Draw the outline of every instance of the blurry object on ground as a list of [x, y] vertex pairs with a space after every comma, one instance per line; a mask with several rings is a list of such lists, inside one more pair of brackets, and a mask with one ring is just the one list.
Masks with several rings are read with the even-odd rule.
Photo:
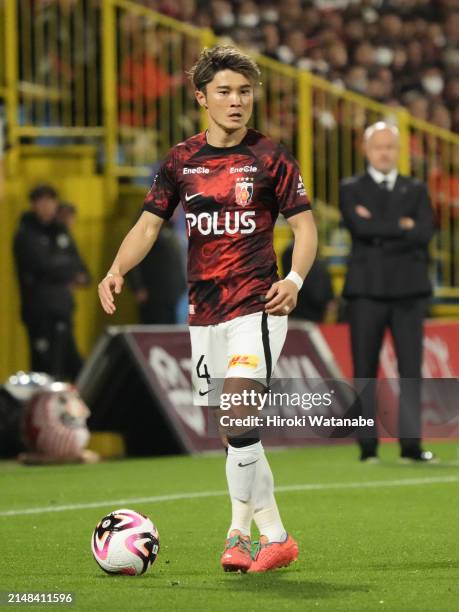
[[80, 282], [87, 271], [68, 229], [57, 220], [58, 200], [57, 192], [49, 185], [39, 185], [32, 190], [29, 195], [31, 210], [23, 214], [14, 239], [14, 252], [21, 296], [21, 315], [28, 332], [31, 356], [32, 370], [47, 372], [57, 378], [75, 380], [82, 363], [73, 335], [73, 321], [74, 301], [71, 289]]
[[171, 223], [165, 223], [162, 228], [155, 244], [143, 261], [128, 274], [128, 281], [134, 293], [135, 298], [139, 306], [140, 321], [144, 324], [177, 324], [177, 306], [179, 301], [186, 289], [185, 269], [180, 244], [173, 227]]
[[73, 463], [81, 462], [90, 463], [98, 461], [98, 455], [86, 448], [89, 440], [89, 431], [86, 424], [90, 411], [79, 395], [75, 387], [65, 383], [56, 382], [46, 374], [19, 372], [9, 378], [0, 391], [0, 448], [2, 457], [17, 457], [20, 462], [28, 464]]

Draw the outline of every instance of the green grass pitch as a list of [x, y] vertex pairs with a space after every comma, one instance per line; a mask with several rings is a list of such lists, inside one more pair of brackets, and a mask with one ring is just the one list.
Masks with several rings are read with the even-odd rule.
[[[300, 542], [300, 558], [295, 565], [263, 575], [225, 574], [218, 565], [229, 517], [229, 503], [225, 492], [224, 455], [131, 460], [86, 466], [25, 467], [9, 462], [0, 463], [0, 591], [73, 592], [77, 601], [69, 609], [99, 612], [142, 610], [169, 611], [271, 611], [292, 610], [437, 612], [459, 610], [459, 441], [425, 445], [442, 457], [439, 465], [398, 466], [396, 444], [383, 445], [381, 465], [360, 465], [354, 446], [317, 447], [268, 453], [278, 488], [277, 498], [286, 527]], [[145, 513], [157, 524], [161, 538], [161, 551], [154, 567], [141, 577], [105, 576], [92, 558], [89, 539], [98, 520], [106, 513], [123, 505]], [[67, 510], [30, 512], [30, 509], [53, 508], [67, 504]], [[164, 498], [144, 502], [138, 499], [158, 496]], [[50, 610], [52, 605], [32, 607]]]

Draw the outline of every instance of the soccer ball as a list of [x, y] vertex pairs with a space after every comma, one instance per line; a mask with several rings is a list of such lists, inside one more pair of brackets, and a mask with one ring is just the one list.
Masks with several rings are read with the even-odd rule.
[[149, 518], [142, 514], [129, 509], [121, 509], [114, 511], [102, 518], [94, 530], [91, 542], [92, 551], [97, 564], [106, 572], [112, 574], [141, 575], [155, 562], [160, 547], [158, 531]]

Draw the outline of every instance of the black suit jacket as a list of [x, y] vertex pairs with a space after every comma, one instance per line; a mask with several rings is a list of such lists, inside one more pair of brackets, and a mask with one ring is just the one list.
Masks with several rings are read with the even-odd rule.
[[[398, 175], [393, 191], [384, 191], [368, 174], [368, 173], [343, 180], [340, 186], [340, 207], [345, 227], [351, 232], [352, 246], [343, 293], [345, 297], [399, 298], [431, 295], [431, 288], [428, 273], [428, 245], [435, 231], [434, 217], [427, 190], [424, 184], [414, 178]], [[411, 217], [416, 222], [412, 230], [402, 230], [397, 223], [401, 217]], [[364, 219], [357, 215], [355, 209], [358, 204], [365, 206], [371, 213], [371, 219]]]

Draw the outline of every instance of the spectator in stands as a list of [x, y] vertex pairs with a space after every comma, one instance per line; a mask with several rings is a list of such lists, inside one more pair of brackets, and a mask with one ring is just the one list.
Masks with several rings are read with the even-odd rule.
[[[161, 66], [160, 57], [161, 43], [168, 43], [166, 31], [162, 33], [162, 37], [167, 39], [162, 42], [160, 34], [146, 32], [141, 22], [135, 20], [129, 15], [131, 19], [124, 22], [122, 32], [124, 48], [132, 51], [123, 56], [121, 60], [119, 93], [120, 101], [120, 121], [121, 125], [157, 127], [159, 116], [158, 99], [171, 94], [183, 81], [183, 77], [179, 75], [172, 75]], [[138, 37], [145, 37], [145, 47], [133, 45], [133, 41]]]
[[263, 35], [262, 44], [260, 50], [263, 54], [278, 60], [277, 51], [280, 44], [280, 34], [278, 29], [276, 25], [272, 23], [266, 23], [262, 28], [262, 37]]
[[[457, 99], [449, 94], [449, 82], [458, 78], [459, 52], [459, 3], [455, 0], [388, 0], [382, 2], [369, 2], [310, 0], [247, 0], [212, 0], [208, 3], [198, 0], [136, 0], [141, 4], [197, 26], [212, 28], [217, 34], [231, 37], [240, 44], [284, 62], [313, 71], [339, 84], [347, 81], [348, 65], [367, 72], [367, 77], [354, 90], [384, 102], [401, 103], [406, 93], [420, 92], [427, 96], [429, 103], [442, 102], [450, 113], [452, 129], [457, 131], [459, 122], [456, 118]], [[131, 52], [120, 60], [121, 123], [128, 126], [154, 125], [158, 118], [157, 100], [166, 95], [179, 95], [181, 83], [157, 59], [157, 47], [170, 42], [167, 38], [160, 41], [160, 29], [151, 34], [142, 27], [142, 18], [124, 11], [120, 23], [124, 38], [119, 46], [121, 50], [131, 48]], [[100, 50], [97, 36], [93, 35], [99, 24], [99, 0], [85, 0], [81, 17], [85, 20], [83, 42], [75, 37], [75, 25], [79, 18], [79, 3], [75, 0], [50, 0], [40, 4], [36, 14], [40, 29], [57, 32], [60, 46], [77, 46], [72, 62], [56, 56], [53, 45], [46, 50], [46, 61], [39, 62], [36, 69], [45, 73], [24, 75], [28, 79], [53, 82], [53, 74], [70, 82], [73, 92], [82, 88], [90, 98], [99, 79], [93, 84], [89, 77], [99, 63]], [[381, 67], [392, 73], [393, 87], [389, 93], [379, 82], [382, 73], [376, 71]], [[143, 57], [137, 56], [133, 42], [139, 38], [145, 38], [151, 47]], [[434, 106], [426, 119], [438, 122], [438, 108]], [[446, 125], [446, 113], [442, 113], [441, 124]], [[29, 34], [26, 28], [21, 36]]]
[[428, 121], [429, 113], [429, 102], [428, 98], [420, 93], [415, 92], [411, 92], [405, 96], [404, 101], [409, 111], [414, 118], [420, 119], [424, 121]]
[[59, 379], [75, 380], [82, 363], [74, 338], [72, 319], [74, 304], [72, 293], [72, 287], [86, 270], [73, 240], [66, 227], [57, 221], [56, 216], [59, 204], [57, 193], [54, 188], [48, 185], [39, 185], [32, 190], [29, 195], [31, 210], [22, 216], [14, 241], [14, 251], [21, 296], [21, 315], [28, 332], [32, 370], [49, 373]]
[[459, 103], [454, 109], [453, 107], [452, 116], [452, 127], [453, 131], [459, 133]]
[[432, 104], [430, 112], [430, 121], [435, 125], [441, 128], [450, 131], [452, 126], [451, 115], [446, 105], [441, 102], [437, 102]]
[[[457, 96], [450, 93], [456, 89], [448, 84], [458, 78], [459, 52], [459, 3], [455, 0], [390, 0], [362, 3], [348, 2], [285, 0], [281, 2], [254, 0], [242, 3], [235, 0], [212, 0], [208, 6], [194, 0], [183, 0], [174, 3], [169, 0], [144, 1], [165, 13], [200, 26], [211, 27], [220, 35], [230, 36], [239, 43], [286, 63], [310, 70], [340, 84], [344, 83], [355, 91], [392, 105], [401, 104], [405, 95], [417, 93], [426, 97], [429, 106], [426, 119], [442, 126], [450, 124], [453, 130], [458, 131], [459, 116]], [[442, 103], [447, 107], [444, 111], [433, 104]], [[446, 119], [446, 110], [450, 113], [450, 120]]]
[[[394, 341], [400, 378], [399, 434], [402, 458], [414, 461], [431, 461], [433, 455], [421, 448], [420, 389], [423, 338], [423, 323], [431, 290], [428, 272], [428, 244], [434, 233], [434, 218], [426, 187], [417, 180], [398, 175], [399, 137], [398, 128], [379, 121], [365, 130], [364, 147], [368, 162], [367, 173], [344, 180], [340, 190], [340, 205], [345, 225], [351, 233], [352, 247], [343, 295], [349, 302], [349, 315], [354, 375], [360, 390], [363, 416], [368, 419], [375, 419], [375, 380], [377, 376], [379, 354], [386, 328], [390, 328]], [[362, 461], [377, 461], [378, 434], [375, 426], [358, 431], [358, 437]]]
[[366, 68], [361, 66], [350, 66], [347, 70], [344, 78], [344, 82], [347, 88], [358, 93], [363, 93], [367, 90], [368, 80], [368, 73]]

